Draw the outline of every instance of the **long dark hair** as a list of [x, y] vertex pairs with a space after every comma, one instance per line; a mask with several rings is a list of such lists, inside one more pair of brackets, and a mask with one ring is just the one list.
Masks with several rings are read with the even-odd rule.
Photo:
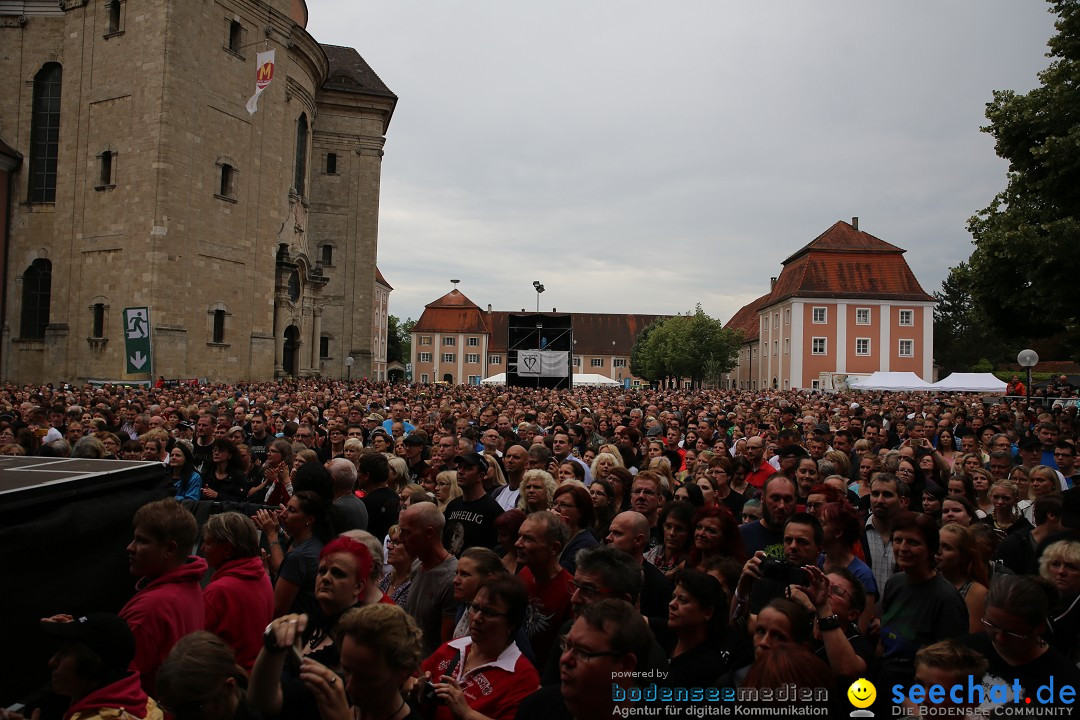
[[191, 478], [192, 474], [196, 471], [196, 467], [194, 457], [190, 448], [185, 442], [177, 442], [173, 449], [179, 449], [182, 453], [185, 459], [184, 463], [179, 470], [179, 475], [182, 480], [186, 481]]
[[312, 531], [314, 536], [318, 538], [324, 543], [329, 542], [334, 536], [333, 530], [330, 519], [330, 510], [327, 504], [318, 493], [310, 490], [303, 490], [293, 494], [299, 501], [301, 511], [313, 519]]

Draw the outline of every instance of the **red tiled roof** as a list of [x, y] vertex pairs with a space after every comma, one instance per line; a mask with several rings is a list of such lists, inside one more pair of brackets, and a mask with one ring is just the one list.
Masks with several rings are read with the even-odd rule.
[[463, 332], [478, 333], [489, 332], [485, 318], [485, 313], [465, 295], [455, 288], [455, 289], [438, 299], [426, 305], [414, 328], [414, 332], [455, 333]]
[[857, 229], [843, 221], [836, 223], [817, 238], [784, 261], [784, 267], [765, 305], [770, 305], [793, 296], [827, 298], [878, 299], [912, 301], [933, 301], [932, 297], [923, 290], [903, 257], [904, 250]]
[[[666, 316], [630, 314], [570, 313], [574, 336], [576, 355], [628, 355], [640, 332], [656, 320]], [[489, 349], [493, 352], [506, 352], [510, 311], [493, 311], [487, 315], [491, 333]], [[544, 315], [552, 315], [552, 313], [540, 313]]]
[[388, 289], [393, 290], [393, 288], [385, 279], [378, 267], [376, 265], [375, 272], [376, 273], [375, 278], [376, 282], [381, 284], [388, 288]]
[[725, 327], [730, 329], [743, 331], [743, 342], [751, 342], [758, 339], [760, 325], [757, 313], [771, 296], [767, 293], [741, 308], [728, 322]]

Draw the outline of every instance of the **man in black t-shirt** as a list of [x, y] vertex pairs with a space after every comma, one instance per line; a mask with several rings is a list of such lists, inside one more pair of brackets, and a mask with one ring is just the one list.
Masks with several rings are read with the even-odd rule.
[[487, 462], [483, 456], [473, 451], [456, 456], [457, 481], [463, 495], [450, 501], [444, 511], [447, 523], [444, 533], [444, 545], [450, 553], [458, 557], [465, 548], [478, 546], [492, 548], [497, 544], [497, 535], [494, 524], [496, 517], [503, 512], [502, 507], [485, 491], [483, 481], [488, 468]]
[[368, 518], [367, 530], [375, 537], [381, 540], [386, 537], [390, 527], [397, 523], [400, 500], [397, 494], [387, 486], [389, 475], [389, 464], [384, 454], [368, 449], [361, 454], [358, 460], [357, 480], [359, 487], [365, 491], [365, 495], [362, 499], [367, 510]]

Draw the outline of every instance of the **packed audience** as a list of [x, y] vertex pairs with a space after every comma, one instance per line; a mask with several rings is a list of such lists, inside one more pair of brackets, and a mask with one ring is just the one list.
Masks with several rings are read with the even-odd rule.
[[136, 718], [342, 718], [459, 720], [611, 717], [621, 699], [650, 684], [691, 692], [680, 703], [707, 702], [725, 689], [826, 688], [831, 710], [848, 712], [847, 688], [860, 677], [878, 685], [878, 703], [892, 704], [898, 686], [908, 704], [918, 688], [1018, 681], [1008, 699], [988, 692], [942, 700], [991, 710], [1030, 695], [1052, 675], [1058, 686], [1080, 684], [1080, 508], [1076, 401], [1029, 406], [1016, 397], [989, 399], [960, 395], [592, 389], [554, 390], [301, 381], [224, 387], [4, 387], [0, 393], [0, 454], [140, 461], [160, 476], [164, 496], [134, 514], [128, 554], [137, 592], [122, 609], [42, 619], [41, 634], [57, 644], [51, 690], [70, 701], [65, 718], [118, 706]]

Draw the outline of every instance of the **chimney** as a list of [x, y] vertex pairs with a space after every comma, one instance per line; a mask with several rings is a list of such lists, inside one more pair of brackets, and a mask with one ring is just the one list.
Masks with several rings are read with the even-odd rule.
[[487, 312], [489, 315], [492, 311], [492, 305], [489, 303], [487, 306]]
[[778, 278], [776, 277], [771, 277], [770, 280], [770, 290], [774, 289]]
[[860, 230], [859, 229], [859, 219], [857, 216], [853, 216], [855, 217], [852, 217], [851, 224], [856, 231]]
[[556, 313], [557, 312], [557, 308], [552, 307], [554, 308], [552, 308], [552, 313]]

